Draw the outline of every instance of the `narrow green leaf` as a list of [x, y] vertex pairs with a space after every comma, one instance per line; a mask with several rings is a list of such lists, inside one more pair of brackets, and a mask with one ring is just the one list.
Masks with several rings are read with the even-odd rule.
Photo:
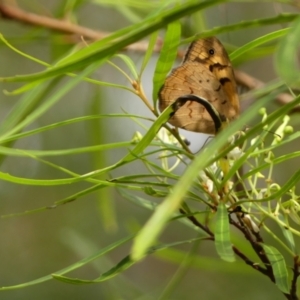
[[142, 21], [141, 23], [135, 24], [118, 31], [111, 35], [90, 45], [86, 48], [82, 49], [75, 53], [63, 59], [54, 66], [45, 70], [45, 71], [28, 75], [0, 78], [1, 81], [10, 82], [20, 82], [45, 79], [55, 76], [81, 69], [94, 62], [111, 57], [113, 55], [118, 51], [131, 44], [141, 39], [155, 31], [177, 20], [198, 10], [215, 5], [215, 4], [225, 2], [225, 0], [208, 0], [201, 2], [189, 1], [179, 6], [177, 6], [164, 12], [158, 16], [154, 15], [154, 16]]
[[153, 80], [153, 90], [152, 97], [155, 108], [156, 106], [157, 99], [158, 97], [158, 93], [160, 89], [164, 82], [167, 75], [170, 71], [173, 65], [177, 55], [177, 47], [178, 47], [181, 35], [181, 26], [179, 22], [169, 23], [167, 30], [164, 40], [164, 43], [160, 53], [159, 59], [158, 59], [155, 70]]
[[158, 31], [156, 31], [150, 35], [149, 44], [145, 54], [143, 60], [139, 74], [139, 79], [141, 78], [144, 71], [149, 61], [152, 56], [157, 39], [158, 35]]
[[290, 29], [287, 35], [280, 41], [277, 52], [275, 56], [275, 66], [278, 74], [289, 84], [300, 84], [300, 71], [297, 67], [298, 65], [297, 58], [300, 41], [300, 17], [298, 17], [292, 24]]
[[[9, 141], [16, 140], [39, 133], [49, 130], [61, 127], [62, 126], [69, 125], [78, 122], [106, 118], [137, 118], [150, 121], [154, 121], [153, 120], [147, 117], [139, 116], [140, 115], [126, 114], [127, 115], [121, 114], [104, 114], [100, 115], [90, 115], [71, 119], [55, 123], [35, 129], [12, 135], [9, 137], [2, 139], [1, 140], [1, 144], [5, 143]], [[1, 129], [0, 132], [2, 132]]]
[[[108, 253], [122, 245], [131, 239], [132, 239], [132, 235], [128, 237], [124, 238], [102, 249], [95, 254], [81, 260], [67, 267], [56, 272], [55, 273], [57, 276], [62, 275], [77, 269], [91, 262]], [[24, 283], [17, 285], [4, 287], [0, 287], [0, 291], [5, 290], [11, 290], [23, 288], [38, 284], [53, 279], [52, 275], [48, 275], [38, 279]]]
[[238, 66], [248, 62], [261, 59], [261, 58], [273, 55], [275, 53], [276, 47], [275, 43], [271, 43], [273, 44], [269, 46], [257, 47], [259, 48], [253, 48], [250, 52], [246, 51], [247, 55], [240, 55], [235, 59], [231, 61], [234, 61], [234, 66]]
[[43, 186], [47, 186], [60, 185], [70, 184], [81, 181], [84, 177], [80, 176], [76, 178], [56, 179], [51, 180], [43, 179], [32, 179], [20, 177], [17, 177], [4, 172], [0, 172], [0, 180], [8, 181], [8, 182], [25, 185]]
[[124, 148], [128, 147], [132, 145], [132, 141], [127, 141], [123, 142], [106, 144], [91, 146], [76, 148], [65, 149], [53, 150], [31, 150], [19, 149], [7, 147], [0, 146], [0, 154], [5, 155], [25, 157], [31, 156], [30, 157], [36, 156], [35, 157], [51, 156], [70, 155], [99, 151], [102, 151], [110, 149]]
[[269, 42], [279, 38], [287, 34], [288, 31], [289, 33], [290, 28], [285, 28], [265, 35], [253, 40], [234, 51], [230, 54], [230, 59], [233, 61], [242, 55], [255, 48]]
[[195, 36], [182, 40], [181, 44], [184, 44], [189, 43], [193, 41], [198, 38], [200, 38], [218, 35], [222, 33], [230, 32], [247, 28], [254, 28], [256, 27], [261, 28], [262, 26], [266, 26], [274, 24], [279, 24], [291, 22], [295, 19], [298, 18], [299, 14], [283, 13], [282, 14], [269, 18], [256, 19], [247, 21], [240, 21], [237, 23], [227, 25], [213, 28], [208, 30], [206, 30]]
[[3, 134], [12, 129], [18, 124], [25, 118], [38, 106], [40, 102], [48, 96], [48, 95], [55, 87], [60, 81], [60, 78], [54, 80], [42, 83], [26, 93], [21, 98], [15, 105], [9, 113], [4, 119], [0, 127], [0, 131], [1, 139]]
[[47, 180], [22, 178], [23, 177], [17, 177], [0, 171], [0, 179], [6, 181], [27, 185], [61, 185], [74, 183], [89, 178], [94, 177], [98, 175], [103, 174], [125, 164], [137, 159], [139, 155], [152, 141], [163, 124], [167, 122], [173, 110], [170, 105], [157, 119], [152, 125], [142, 139], [133, 149], [133, 150], [116, 163], [105, 168], [79, 176], [73, 177], [72, 178]]
[[[118, 11], [126, 18], [131, 22], [129, 23], [136, 23], [141, 21], [142, 19], [142, 15], [141, 15], [134, 9], [132, 9], [132, 7], [123, 1], [119, 1], [115, 3], [115, 9]], [[112, 0], [111, 3], [113, 3]]]
[[289, 293], [289, 279], [288, 272], [284, 258], [279, 251], [275, 248], [274, 247], [265, 245], [266, 244], [261, 244], [271, 264], [273, 269], [273, 273], [275, 278], [276, 284], [281, 291], [285, 293]]
[[[110, 279], [116, 276], [123, 271], [127, 269], [136, 263], [136, 262], [132, 260], [132, 258], [128, 255], [129, 256], [125, 256], [122, 260], [109, 270], [101, 275], [101, 276], [94, 280], [85, 280], [76, 278], [72, 278], [55, 274], [51, 275], [56, 279], [67, 283], [74, 284], [86, 284], [97, 283], [105, 281]], [[198, 241], [204, 238], [202, 237], [198, 238], [186, 240], [185, 240], [168, 244], [163, 244], [148, 250], [148, 254], [151, 254], [168, 248], [187, 243], [190, 243]]]
[[55, 274], [52, 275], [53, 278], [66, 283], [79, 285], [80, 284], [88, 284], [100, 282], [105, 281], [118, 275], [118, 274], [132, 266], [135, 262], [131, 260], [130, 256], [127, 256], [124, 258], [116, 265], [108, 271], [104, 273], [98, 278], [94, 280], [85, 280], [76, 278], [72, 278]]
[[235, 261], [234, 253], [232, 249], [232, 244], [230, 238], [230, 234], [229, 221], [227, 208], [223, 202], [221, 202], [218, 206], [216, 215], [215, 234], [215, 242], [216, 250], [218, 254], [222, 259], [226, 261], [231, 262]]
[[[134, 260], [140, 260], [145, 256], [149, 247], [151, 247], [173, 214], [180, 206], [185, 196], [188, 192], [194, 181], [197, 177], [200, 171], [214, 162], [219, 157], [213, 157], [212, 153], [218, 153], [219, 149], [228, 143], [228, 138], [242, 128], [244, 124], [249, 123], [252, 118], [257, 115], [257, 110], [268, 102], [272, 97], [266, 96], [268, 97], [263, 97], [252, 105], [252, 109], [242, 116], [223, 131], [200, 152], [195, 157], [191, 164], [187, 168], [172, 190], [163, 202], [157, 206], [156, 210], [135, 238], [131, 253]], [[241, 142], [243, 141], [241, 137]]]
[[[293, 253], [297, 253], [294, 237], [292, 233], [289, 229], [285, 227], [280, 224], [277, 225], [279, 225], [286, 240], [289, 247], [292, 251]], [[278, 217], [283, 223], [289, 224], [289, 221], [286, 215], [279, 214]]]
[[22, 56], [39, 64], [43, 65], [47, 67], [49, 66], [49, 64], [43, 61], [38, 59], [35, 57], [29, 55], [23, 52], [16, 48], [6, 40], [2, 34], [0, 32], [0, 41], [1, 41], [8, 47], [15, 52]]
[[[237, 260], [234, 264], [229, 264], [226, 262], [221, 260], [217, 260], [213, 257], [196, 254], [193, 257], [193, 263], [191, 266], [192, 269], [197, 269], [201, 271], [207, 271], [211, 272], [213, 270], [219, 274], [235, 274], [239, 276], [243, 275], [244, 276], [256, 276], [252, 269], [245, 265], [241, 260]], [[161, 259], [162, 261], [178, 265], [181, 263], [186, 255], [185, 251], [177, 249], [169, 248], [163, 251], [155, 253], [155, 257]]]
[[167, 107], [162, 114], [160, 114], [156, 121], [155, 121], [147, 132], [142, 139], [135, 147], [131, 152], [122, 159], [120, 161], [118, 164], [122, 164], [126, 162], [128, 162], [136, 158], [151, 142], [154, 138], [161, 127], [162, 125], [168, 121], [173, 110], [171, 106]]
[[[51, 83], [45, 82], [38, 86], [24, 95], [20, 104], [16, 106], [9, 118], [5, 121], [3, 126], [7, 132], [1, 129], [1, 139], [9, 136], [20, 131], [27, 126], [33, 122], [43, 114], [52, 106], [57, 102], [68, 92], [81, 82], [83, 78], [93, 72], [98, 68], [102, 61], [99, 61], [90, 65], [85, 69], [76, 77], [69, 79], [69, 81], [55, 93], [50, 95], [42, 104], [33, 110], [32, 105], [39, 102], [43, 95], [48, 93]], [[58, 78], [53, 80], [53, 82], [57, 82], [60, 78], [59, 76]], [[24, 106], [26, 109], [25, 113], [21, 111]], [[30, 99], [30, 96], [36, 97], [33, 100]], [[29, 103], [28, 105], [26, 102], [27, 98]], [[29, 113], [32, 109], [33, 111]]]
[[[255, 125], [250, 129], [249, 129], [244, 137], [239, 140], [242, 144], [246, 139], [250, 137], [254, 134], [258, 134], [263, 128], [266, 124], [270, 124], [289, 112], [300, 103], [300, 95], [293, 100], [287, 104], [283, 105], [278, 109], [270, 114], [268, 116], [264, 122], [260, 122]], [[251, 110], [247, 111], [247, 115], [254, 117], [258, 110], [255, 106], [263, 106], [262, 102], [267, 103], [273, 101], [275, 94], [271, 93], [260, 99], [259, 103], [254, 104], [251, 106]], [[225, 182], [231, 178], [235, 171], [233, 167], [227, 174], [222, 181]], [[267, 198], [263, 199], [262, 201], [272, 199], [272, 197], [276, 198], [280, 198], [280, 194], [275, 196], [274, 193], [269, 199]], [[253, 172], [251, 169], [246, 175], [249, 176], [254, 174], [258, 171]], [[220, 157], [224, 156], [224, 153], [220, 153]], [[281, 92], [280, 90], [276, 92], [276, 95]], [[278, 194], [281, 190], [277, 192]], [[261, 200], [257, 200], [257, 201], [261, 201]], [[246, 202], [249, 200], [245, 201]], [[239, 202], [242, 203], [244, 202]]]
[[116, 54], [115, 57], [117, 57], [124, 61], [125, 65], [126, 64], [130, 71], [133, 76], [133, 80], [134, 78], [135, 80], [139, 77], [138, 76], [135, 63], [133, 62], [131, 58], [126, 55], [122, 54]]

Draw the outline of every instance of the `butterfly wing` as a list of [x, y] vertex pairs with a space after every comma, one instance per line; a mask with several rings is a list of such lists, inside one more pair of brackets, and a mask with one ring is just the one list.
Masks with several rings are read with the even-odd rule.
[[[212, 38], [203, 39], [193, 42], [189, 48], [181, 66], [173, 70], [166, 80], [159, 93], [159, 107], [161, 111], [173, 102], [179, 97], [189, 94], [193, 94], [205, 99], [213, 105], [215, 109], [229, 121], [234, 119], [239, 114], [239, 102], [236, 90], [236, 86], [230, 61], [228, 56], [224, 48], [217, 38], [211, 37]], [[202, 105], [193, 101], [188, 101], [170, 118], [169, 122], [173, 125], [187, 130], [211, 134], [215, 134], [215, 125], [210, 115]]]
[[[193, 62], [187, 63], [173, 70], [165, 82], [159, 93], [159, 109], [162, 111], [179, 97], [189, 94], [195, 95], [205, 99], [213, 105], [217, 111], [228, 111], [227, 116], [235, 115], [235, 112], [228, 101], [220, 83], [210, 71], [205, 68], [199, 70], [198, 64]], [[191, 131], [200, 132], [210, 134], [215, 134], [215, 125], [210, 115], [206, 110], [203, 105], [193, 101], [188, 101], [170, 118], [169, 122], [174, 126], [182, 128]]]

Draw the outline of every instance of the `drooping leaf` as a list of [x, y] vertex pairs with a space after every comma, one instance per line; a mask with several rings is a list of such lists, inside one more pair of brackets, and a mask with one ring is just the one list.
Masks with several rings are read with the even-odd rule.
[[226, 261], [231, 262], [235, 261], [234, 253], [232, 248], [232, 244], [230, 238], [230, 234], [229, 221], [227, 208], [223, 202], [220, 202], [218, 206], [216, 215], [215, 232], [215, 244], [216, 250], [218, 254], [221, 258], [222, 259]]
[[153, 90], [152, 97], [155, 108], [156, 104], [159, 90], [163, 84], [167, 75], [170, 71], [176, 58], [177, 54], [177, 47], [178, 47], [181, 34], [181, 26], [179, 22], [169, 23], [166, 34], [164, 38], [164, 43], [160, 53], [159, 59], [158, 59], [155, 70], [153, 80]]
[[275, 248], [271, 246], [268, 246], [264, 244], [261, 244], [272, 266], [273, 272], [275, 278], [276, 284], [281, 291], [285, 293], [289, 293], [289, 279], [288, 272], [284, 258], [280, 252]]
[[287, 84], [295, 85], [300, 83], [300, 71], [297, 67], [298, 65], [297, 58], [300, 41], [300, 17], [298, 17], [292, 24], [290, 29], [286, 36], [280, 41], [277, 52], [275, 56], [275, 66], [278, 74], [285, 80]]

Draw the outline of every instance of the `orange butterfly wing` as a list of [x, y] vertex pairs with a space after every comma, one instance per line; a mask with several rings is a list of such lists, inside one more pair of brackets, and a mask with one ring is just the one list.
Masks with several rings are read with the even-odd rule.
[[[230, 121], [236, 118], [239, 113], [239, 101], [236, 89], [236, 85], [231, 64], [228, 56], [223, 46], [214, 36], [210, 38], [203, 39], [193, 42], [189, 48], [181, 66], [175, 68], [167, 78], [159, 93], [159, 108], [162, 111], [179, 97], [189, 94], [193, 94], [205, 99], [212, 104], [219, 114], [223, 116]], [[203, 105], [193, 101], [188, 101], [170, 118], [169, 123], [177, 127], [192, 131], [210, 134], [215, 134], [215, 125], [210, 115], [206, 110]]]

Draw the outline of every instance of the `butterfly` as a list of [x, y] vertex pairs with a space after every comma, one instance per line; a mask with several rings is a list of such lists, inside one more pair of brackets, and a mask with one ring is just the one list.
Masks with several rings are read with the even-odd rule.
[[159, 108], [161, 112], [172, 103], [176, 104], [176, 100], [183, 100], [176, 107], [175, 111], [171, 116], [168, 122], [174, 126], [191, 131], [209, 134], [216, 134], [220, 126], [216, 126], [219, 118], [223, 122], [229, 122], [235, 119], [239, 114], [239, 100], [237, 92], [237, 85], [235, 81], [233, 70], [228, 54], [219, 40], [215, 37], [210, 37], [197, 40], [191, 43], [181, 65], [173, 70], [168, 76], [165, 81], [159, 92]]

